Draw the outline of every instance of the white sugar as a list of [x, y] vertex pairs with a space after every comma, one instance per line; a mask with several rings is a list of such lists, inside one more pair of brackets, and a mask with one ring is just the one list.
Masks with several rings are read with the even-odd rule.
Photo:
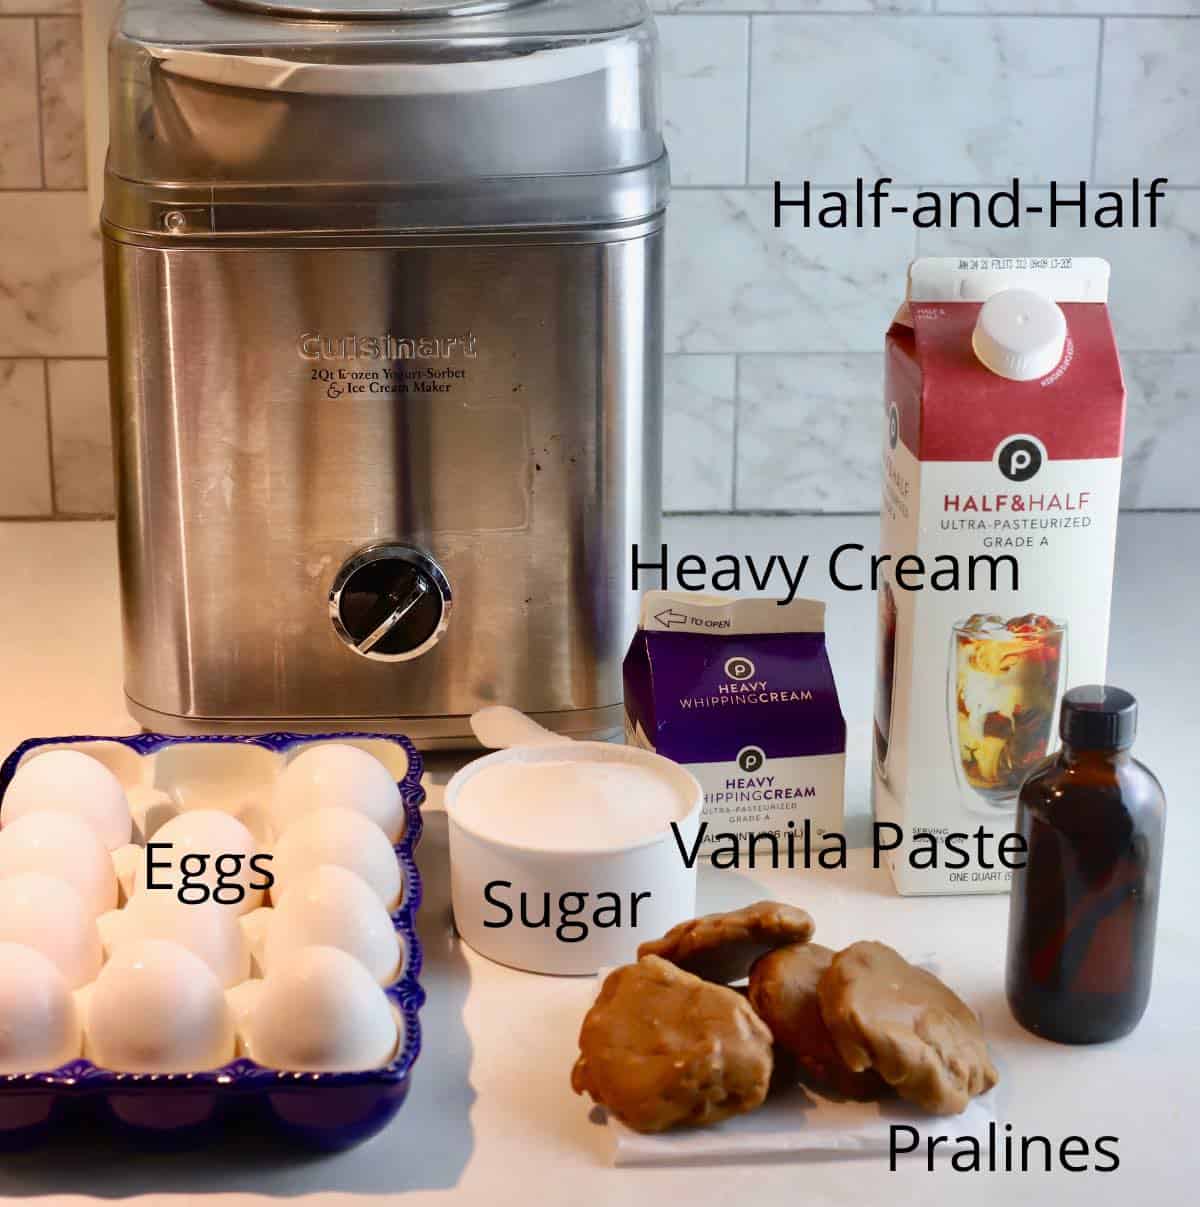
[[613, 849], [636, 843], [666, 832], [672, 821], [679, 821], [689, 807], [667, 778], [644, 767], [618, 761], [564, 761], [506, 762], [482, 769], [462, 785], [453, 813], [462, 825], [483, 837], [522, 846], [563, 851]]

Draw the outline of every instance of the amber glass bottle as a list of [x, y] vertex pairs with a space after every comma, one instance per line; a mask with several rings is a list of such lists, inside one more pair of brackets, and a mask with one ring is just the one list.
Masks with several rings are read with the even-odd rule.
[[1011, 894], [1006, 983], [1008, 1002], [1019, 1024], [1042, 1037], [1064, 1043], [1091, 1043], [1113, 1039], [1131, 1032], [1144, 1013], [1150, 990], [1166, 804], [1158, 779], [1129, 753], [1136, 731], [1137, 704], [1133, 696], [1119, 688], [1088, 685], [1065, 693], [1060, 716], [1061, 749], [1029, 774], [1020, 791], [1016, 825], [1028, 844], [1027, 866], [1014, 872]]

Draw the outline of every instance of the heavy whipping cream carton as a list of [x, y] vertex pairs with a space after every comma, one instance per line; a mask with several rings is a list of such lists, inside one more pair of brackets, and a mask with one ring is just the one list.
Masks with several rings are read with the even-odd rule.
[[732, 845], [731, 835], [762, 865], [791, 866], [787, 854], [831, 831], [840, 832], [843, 817], [846, 729], [825, 645], [823, 602], [796, 599], [784, 605], [766, 597], [739, 599], [651, 590], [643, 598], [639, 628], [624, 661], [626, 741], [680, 762], [697, 777], [705, 792], [699, 855]]
[[1121, 464], [1125, 389], [1107, 309], [1108, 264], [1098, 259], [1003, 260], [919, 259], [910, 268], [908, 297], [886, 337], [882, 515], [873, 780], [876, 838], [902, 894], [1007, 891], [1013, 864], [1024, 857], [1012, 835], [1017, 794], [1024, 777], [1056, 746], [1056, 719], [1062, 692], [1071, 685], [1104, 682]]

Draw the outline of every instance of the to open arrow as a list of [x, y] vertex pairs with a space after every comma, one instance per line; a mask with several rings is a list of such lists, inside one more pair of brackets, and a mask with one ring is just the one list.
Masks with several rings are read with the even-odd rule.
[[654, 619], [660, 623], [663, 627], [669, 628], [673, 626], [681, 626], [686, 625], [688, 619], [686, 614], [678, 613], [671, 609], [668, 609], [654, 615]]

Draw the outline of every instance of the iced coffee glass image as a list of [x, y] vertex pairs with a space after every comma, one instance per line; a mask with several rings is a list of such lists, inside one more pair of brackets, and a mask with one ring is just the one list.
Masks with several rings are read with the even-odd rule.
[[890, 583], [883, 581], [878, 594], [878, 625], [877, 676], [874, 715], [874, 743], [876, 764], [881, 776], [887, 779], [887, 757], [890, 743], [895, 677], [896, 642], [898, 613], [895, 598]]
[[983, 803], [988, 811], [1014, 809], [1022, 780], [1049, 751], [1060, 696], [1066, 679], [1066, 624], [1034, 613], [1008, 619], [996, 615], [974, 614], [953, 627], [949, 669], [949, 700], [951, 739], [955, 765], [968, 799]]

